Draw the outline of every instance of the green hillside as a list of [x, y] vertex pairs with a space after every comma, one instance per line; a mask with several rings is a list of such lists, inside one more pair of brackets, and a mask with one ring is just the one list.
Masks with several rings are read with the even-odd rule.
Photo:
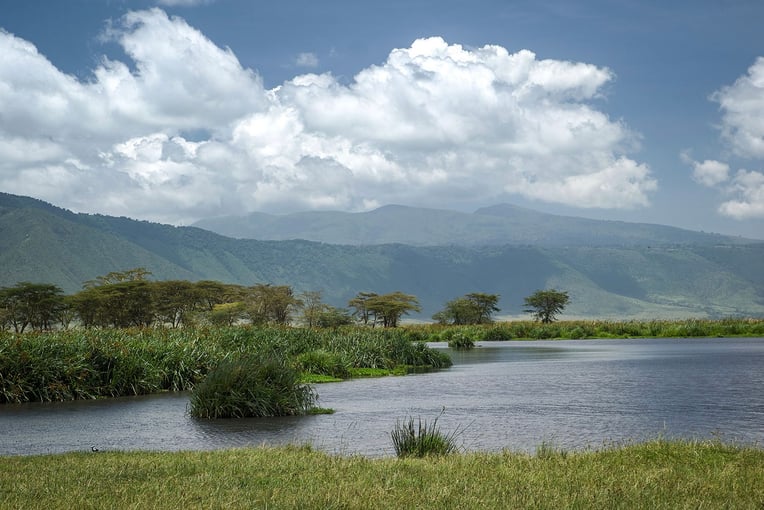
[[503, 203], [471, 213], [399, 206], [386, 206], [372, 211], [359, 213], [329, 212], [306, 212], [282, 215], [255, 213], [245, 216], [234, 216], [207, 219], [198, 222], [194, 225], [229, 237], [265, 240], [303, 239], [334, 244], [363, 245], [398, 243], [419, 246], [459, 245], [472, 246], [515, 244], [527, 244], [537, 246], [625, 246], [695, 244], [744, 244], [752, 241], [740, 238], [697, 232], [660, 225], [595, 220], [547, 214]]
[[247, 285], [258, 283], [289, 284], [299, 291], [322, 290], [328, 303], [343, 307], [358, 291], [390, 292], [400, 290], [418, 296], [424, 310], [418, 318], [427, 319], [450, 299], [475, 291], [501, 294], [501, 314], [521, 315], [523, 298], [539, 288], [556, 287], [570, 292], [569, 316], [625, 318], [746, 315], [764, 316], [764, 243], [626, 246], [617, 247], [504, 245], [484, 246], [413, 246], [398, 244], [360, 246], [338, 245], [304, 241], [274, 241], [236, 240], [194, 227], [178, 227], [99, 215], [75, 214], [32, 199], [0, 193], [0, 286], [12, 285], [20, 281], [55, 283], [68, 292], [77, 292], [83, 282], [112, 271], [143, 267], [151, 271], [154, 279], [214, 280]]

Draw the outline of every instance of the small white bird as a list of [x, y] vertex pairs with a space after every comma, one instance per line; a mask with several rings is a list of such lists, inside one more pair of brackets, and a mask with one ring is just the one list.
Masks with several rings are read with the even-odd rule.
[[91, 446], [91, 451], [94, 452], [99, 452], [100, 450], [95, 446]]

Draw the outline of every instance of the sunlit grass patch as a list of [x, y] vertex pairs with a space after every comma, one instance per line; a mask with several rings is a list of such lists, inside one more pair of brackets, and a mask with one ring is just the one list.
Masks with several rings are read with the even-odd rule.
[[727, 445], [716, 442], [661, 441], [547, 457], [506, 451], [497, 453], [473, 452], [441, 456], [369, 459], [363, 457], [330, 455], [306, 446], [270, 447], [203, 452], [125, 452], [77, 453], [23, 457], [0, 457], [0, 508], [26, 509], [135, 508], [185, 509], [228, 508], [372, 509], [411, 508], [465, 509], [470, 508], [566, 508], [687, 509], [708, 508], [761, 509], [764, 498], [764, 449]]

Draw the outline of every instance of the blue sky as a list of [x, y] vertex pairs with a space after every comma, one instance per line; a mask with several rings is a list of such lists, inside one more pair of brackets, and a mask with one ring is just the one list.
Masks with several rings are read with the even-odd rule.
[[764, 64], [764, 4], [756, 1], [426, 1], [286, 1], [270, 3], [238, 0], [69, 0], [4, 2], [0, 16], [0, 142], [0, 190], [39, 198], [78, 211], [119, 215], [185, 225], [203, 217], [261, 211], [278, 213], [314, 209], [361, 211], [392, 203], [467, 211], [501, 202], [509, 202], [553, 213], [674, 225], [692, 229], [764, 238]]

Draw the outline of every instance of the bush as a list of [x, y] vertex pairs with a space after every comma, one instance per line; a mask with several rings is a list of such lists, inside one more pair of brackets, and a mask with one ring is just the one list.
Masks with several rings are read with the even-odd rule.
[[391, 433], [391, 437], [397, 457], [420, 457], [451, 454], [457, 451], [456, 440], [457, 432], [450, 434], [441, 433], [437, 424], [439, 416], [429, 424], [419, 416], [416, 427], [414, 418], [410, 417], [402, 422], [398, 420], [395, 427]]
[[190, 415], [201, 418], [227, 418], [299, 415], [308, 413], [315, 402], [316, 396], [311, 387], [300, 382], [298, 372], [277, 358], [264, 358], [246, 354], [237, 359], [223, 361], [207, 375], [206, 379], [195, 387], [190, 400]]

